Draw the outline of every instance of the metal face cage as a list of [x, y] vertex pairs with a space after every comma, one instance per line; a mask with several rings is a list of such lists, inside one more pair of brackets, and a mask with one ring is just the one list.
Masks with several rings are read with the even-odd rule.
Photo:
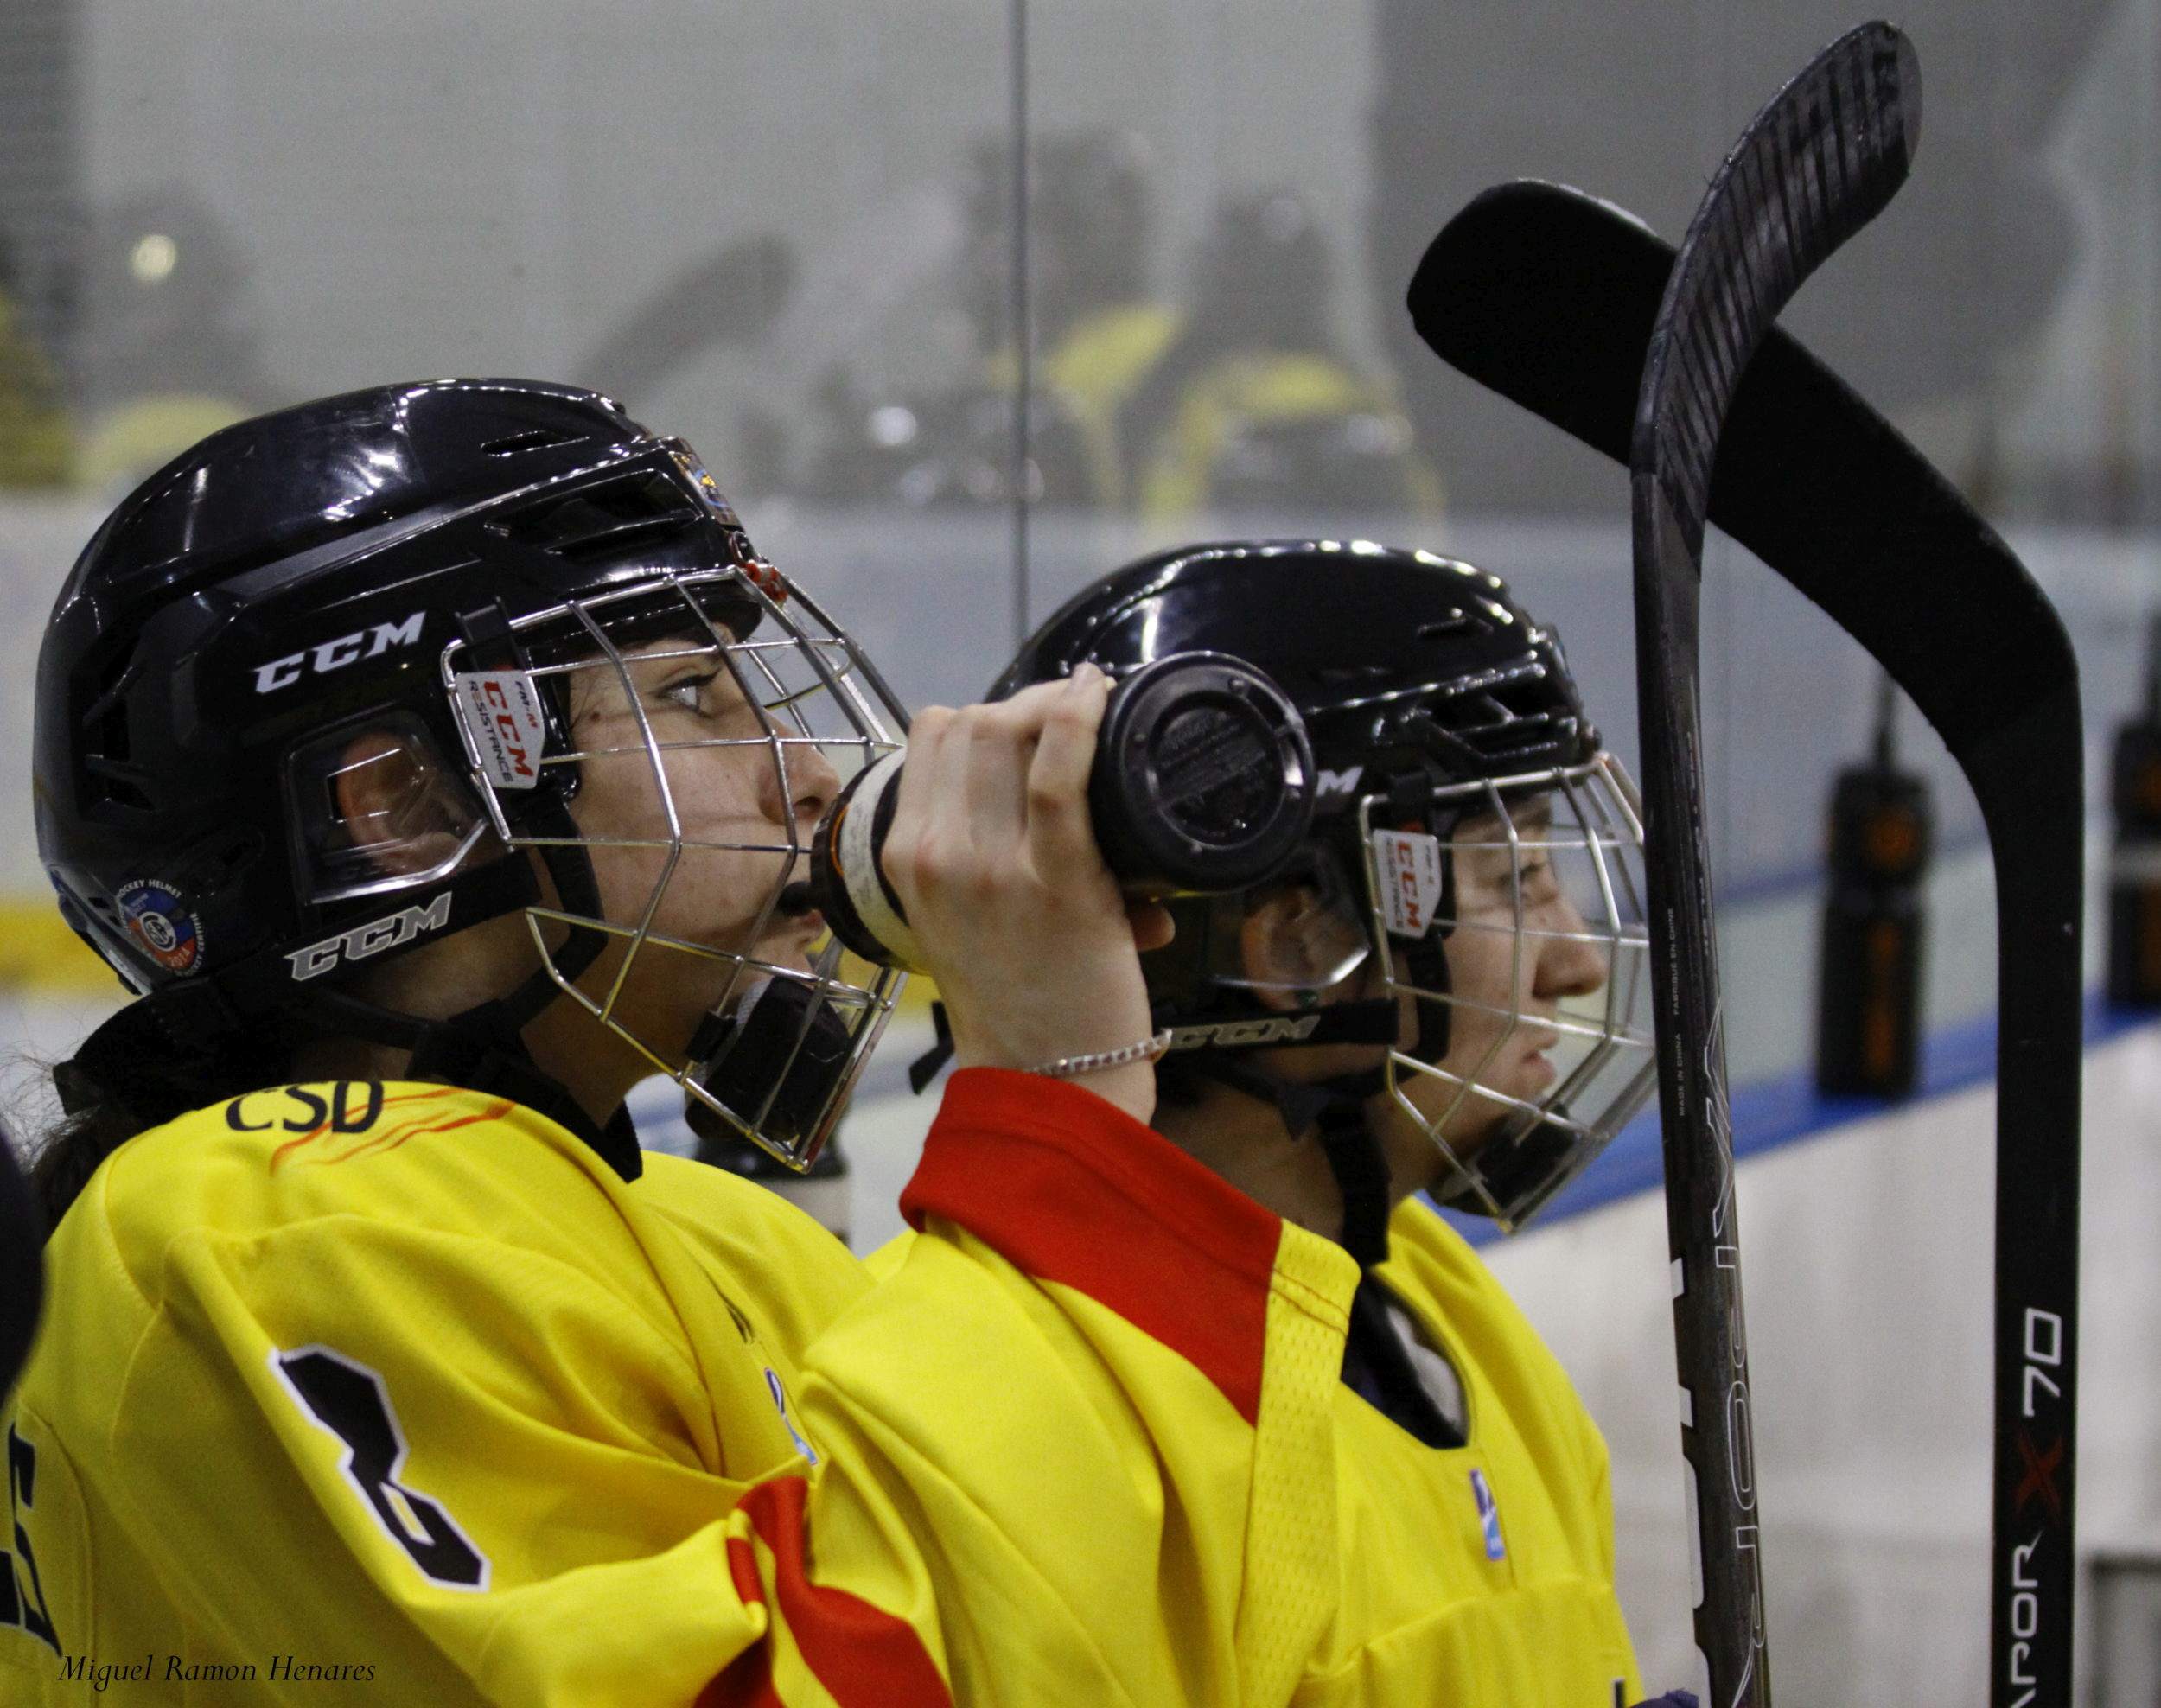
[[1650, 1096], [1655, 1083], [1641, 809], [1635, 787], [1619, 762], [1603, 751], [1580, 764], [1464, 783], [1437, 791], [1431, 808], [1416, 824], [1392, 825], [1385, 799], [1367, 798], [1359, 807], [1373, 940], [1388, 944], [1386, 989], [1405, 1015], [1404, 1036], [1447, 1041], [1437, 1061], [1399, 1048], [1390, 1050], [1385, 1080], [1394, 1106], [1441, 1151], [1449, 1169], [1433, 1189], [1444, 1202], [1483, 1213], [1513, 1233], [1589, 1164]]
[[[605, 589], [511, 620], [507, 650], [454, 641], [440, 658], [441, 684], [456, 708], [474, 787], [502, 844], [542, 856], [561, 893], [564, 860], [587, 862], [601, 904], [589, 911], [555, 895], [525, 910], [536, 953], [558, 990], [683, 1088], [694, 1121], [706, 1116], [800, 1170], [810, 1167], [838, 1119], [905, 983], [902, 973], [850, 960], [815, 915], [800, 919], [782, 906], [782, 891], [803, 876], [814, 817], [848, 775], [902, 746], [906, 714], [852, 640], [778, 571], [755, 559], [724, 569], [632, 570]], [[702, 1022], [685, 1030], [677, 1014], [655, 1024], [653, 994], [689, 982], [706, 997]], [[606, 943], [566, 968], [565, 938]]]

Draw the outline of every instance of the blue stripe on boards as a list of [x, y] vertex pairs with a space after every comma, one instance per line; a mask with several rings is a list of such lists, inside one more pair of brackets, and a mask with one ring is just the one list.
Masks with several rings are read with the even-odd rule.
[[[1737, 1088], [1731, 1098], [1736, 1157], [1742, 1158], [1827, 1133], [1853, 1122], [1910, 1107], [1919, 1100], [1957, 1092], [1992, 1080], [1995, 1071], [1996, 1017], [1992, 1013], [1931, 1034], [1922, 1046], [1920, 1087], [1913, 1098], [1896, 1101], [1856, 1096], [1825, 1096], [1816, 1090], [1811, 1068]], [[1533, 1233], [1578, 1214], [1663, 1187], [1660, 1125], [1655, 1103], [1622, 1131], [1597, 1160], [1543, 1210], [1527, 1232]], [[2084, 1042], [2089, 1049], [2128, 1030], [2157, 1023], [2153, 1012], [2111, 1007], [2096, 993], [2089, 991], [2084, 1016]], [[1503, 1238], [1490, 1220], [1441, 1208], [1439, 1214], [1475, 1246], [1493, 1244]]]

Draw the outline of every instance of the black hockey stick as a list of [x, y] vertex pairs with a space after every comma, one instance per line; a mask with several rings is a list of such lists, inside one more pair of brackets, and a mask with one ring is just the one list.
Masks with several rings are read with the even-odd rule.
[[[1998, 984], [1992, 1701], [1999, 1708], [2069, 1708], [2073, 1616], [2083, 759], [2075, 664], [2060, 620], [2012, 553], [1949, 485], [1881, 416], [1788, 335], [1770, 332], [1733, 396], [1710, 486], [1710, 519], [1813, 600], [1884, 666], [1944, 738], [1976, 794], [1996, 859]], [[1579, 192], [1527, 181], [1485, 192], [1450, 221], [1428, 251], [1409, 293], [1416, 328], [1444, 360], [1611, 456], [1627, 460], [1648, 335], [1673, 264], [1673, 250], [1629, 214]]]
[[1849, 32], [1820, 53], [1750, 123], [1713, 178], [1686, 236], [1652, 329], [1637, 401], [1630, 456], [1639, 698], [1667, 1212], [1678, 1363], [1683, 1391], [1683, 1448], [1695, 1489], [1700, 1590], [1694, 1622], [1712, 1701], [1724, 1708], [1770, 1702], [1730, 1113], [1712, 915], [1698, 691], [1702, 536], [1716, 444], [1739, 375], [1771, 322], [1811, 272], [1886, 204], [1904, 180], [1920, 123], [1918, 68], [1905, 37], [1881, 22]]

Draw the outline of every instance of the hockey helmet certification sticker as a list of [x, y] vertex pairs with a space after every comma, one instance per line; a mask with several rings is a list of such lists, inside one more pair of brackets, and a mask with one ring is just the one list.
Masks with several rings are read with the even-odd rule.
[[129, 934], [164, 971], [184, 977], [198, 970], [204, 939], [199, 918], [188, 909], [175, 889], [158, 880], [130, 881], [116, 893], [115, 900]]
[[1372, 835], [1376, 895], [1389, 933], [1412, 940], [1425, 936], [1444, 888], [1439, 838], [1425, 833], [1376, 829]]
[[531, 790], [538, 786], [546, 730], [545, 719], [531, 674], [520, 669], [456, 673], [456, 704], [475, 768], [498, 789]]
[[735, 510], [721, 493], [715, 481], [698, 457], [685, 448], [673, 452], [673, 460], [685, 476], [693, 484], [705, 505], [725, 526], [740, 526]]
[[684, 447], [672, 453], [676, 463], [727, 535], [730, 554], [745, 576], [777, 603], [785, 602], [787, 594], [787, 583], [772, 565], [760, 557], [736, 512], [695, 453]]

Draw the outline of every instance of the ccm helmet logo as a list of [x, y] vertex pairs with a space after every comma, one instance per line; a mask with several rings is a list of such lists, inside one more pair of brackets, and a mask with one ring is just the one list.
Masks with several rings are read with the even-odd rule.
[[307, 673], [322, 674], [336, 671], [364, 657], [375, 657], [394, 647], [411, 646], [420, 640], [425, 613], [418, 610], [398, 623], [385, 622], [320, 643], [309, 650], [288, 655], [258, 666], [254, 673], [257, 693], [269, 693], [293, 685]]
[[295, 981], [313, 978], [342, 964], [368, 958], [413, 940], [424, 932], [442, 928], [449, 921], [452, 902], [451, 894], [444, 893], [424, 909], [416, 905], [286, 955]]
[[1212, 1045], [1219, 1047], [1251, 1046], [1305, 1039], [1318, 1027], [1321, 1016], [1310, 1015], [1298, 1017], [1283, 1017], [1174, 1029], [1170, 1047], [1172, 1052]]

